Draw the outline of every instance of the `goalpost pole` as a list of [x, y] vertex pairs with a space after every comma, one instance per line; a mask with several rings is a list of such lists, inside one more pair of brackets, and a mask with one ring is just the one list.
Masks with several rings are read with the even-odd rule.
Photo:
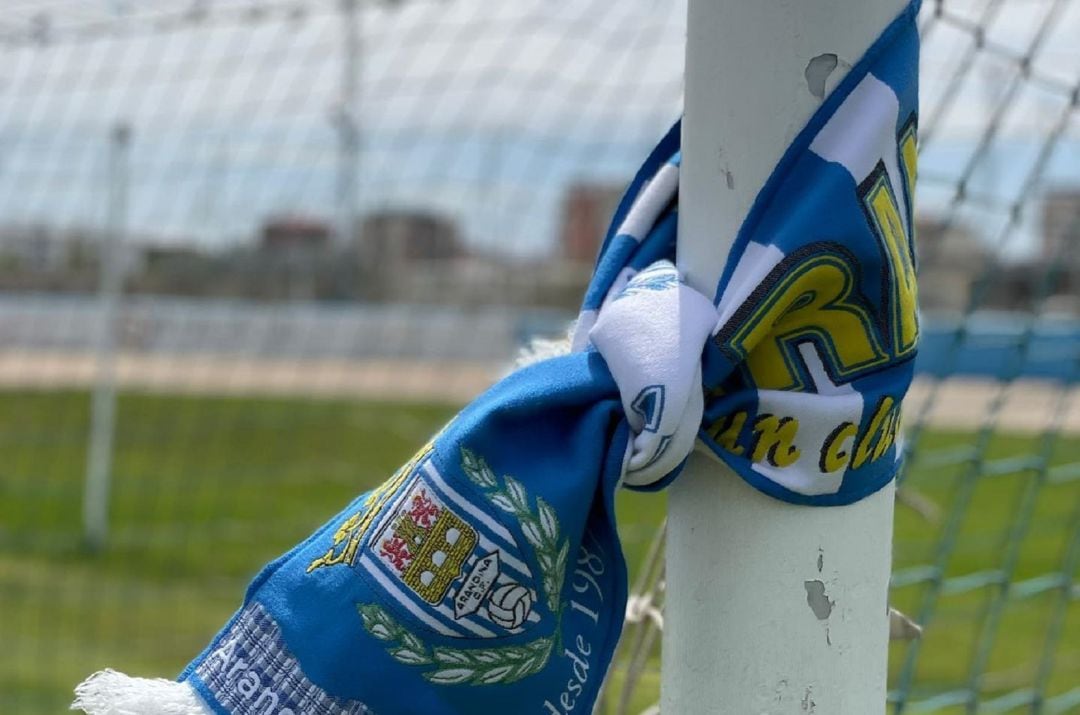
[[[670, 490], [661, 712], [683, 715], [745, 714], [750, 715], [868, 715], [885, 712], [888, 632], [887, 593], [891, 559], [894, 489], [893, 485], [852, 506], [824, 508], [794, 506], [769, 498], [750, 487], [714, 458], [699, 450]], [[679, 262], [692, 286], [712, 296], [734, 238], [752, 202], [785, 149], [831, 89], [906, 4], [901, 0], [689, 0], [679, 223]]]
[[107, 223], [98, 254], [99, 272], [94, 359], [94, 381], [92, 394], [83, 502], [83, 525], [85, 542], [91, 549], [98, 550], [105, 546], [109, 529], [109, 507], [113, 466], [113, 455], [116, 412], [116, 356], [119, 308], [123, 287], [123, 262], [124, 234], [126, 230], [129, 159], [131, 128], [127, 124], [117, 123], [110, 134], [109, 161], [109, 183]]

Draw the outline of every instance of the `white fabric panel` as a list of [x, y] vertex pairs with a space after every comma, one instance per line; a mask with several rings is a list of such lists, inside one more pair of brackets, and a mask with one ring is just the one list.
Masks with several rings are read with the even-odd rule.
[[[896, 131], [899, 109], [899, 101], [894, 91], [886, 84], [872, 75], [867, 75], [852, 91], [811, 143], [810, 150], [826, 160], [843, 165], [857, 183], [862, 182], [873, 170], [879, 161], [883, 161], [899, 205], [904, 205], [903, 178], [899, 165]], [[906, 211], [901, 211], [901, 219], [907, 231]]]
[[[794, 418], [800, 422], [795, 445], [801, 452], [795, 463], [785, 468], [777, 468], [761, 463], [755, 463], [752, 469], [796, 493], [808, 495], [832, 494], [840, 490], [846, 467], [830, 473], [821, 471], [820, 458], [823, 445], [835, 427], [846, 421], [858, 426], [861, 422], [864, 406], [863, 398], [850, 384], [835, 385], [828, 377], [815, 347], [809, 343], [799, 345], [799, 350], [815, 383], [818, 394], [770, 390], [758, 390], [759, 414], [766, 413]], [[854, 439], [849, 439], [844, 448], [849, 454], [854, 447]]]
[[678, 185], [679, 170], [675, 164], [665, 164], [642, 190], [640, 196], [636, 199], [615, 235], [627, 235], [639, 241], [651, 230], [660, 214], [675, 195]]

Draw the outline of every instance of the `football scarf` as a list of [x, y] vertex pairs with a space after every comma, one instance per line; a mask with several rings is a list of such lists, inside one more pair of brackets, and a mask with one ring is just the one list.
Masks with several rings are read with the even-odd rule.
[[[172, 687], [191, 689], [208, 711], [225, 715], [458, 714], [514, 712], [559, 715], [590, 713], [619, 636], [626, 602], [626, 569], [616, 531], [613, 504], [618, 485], [654, 490], [672, 481], [698, 439], [755, 488], [788, 502], [822, 506], [855, 502], [885, 485], [898, 469], [899, 405], [911, 378], [918, 332], [912, 243], [917, 60], [914, 4], [890, 25], [795, 139], [752, 206], [713, 295], [702, 295], [683, 284], [674, 266], [680, 126], [674, 126], [645, 162], [614, 215], [567, 354], [538, 362], [511, 374], [467, 407], [384, 484], [360, 496], [298, 546], [266, 567], [250, 585], [240, 610]], [[110, 690], [124, 690], [109, 672], [80, 685], [78, 707], [107, 714]]]

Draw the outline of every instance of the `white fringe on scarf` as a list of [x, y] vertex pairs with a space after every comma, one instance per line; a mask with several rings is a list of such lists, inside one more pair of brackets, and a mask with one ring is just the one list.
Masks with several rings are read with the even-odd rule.
[[189, 684], [161, 679], [134, 678], [110, 669], [95, 673], [75, 688], [76, 699], [71, 706], [71, 710], [82, 711], [88, 715], [213, 715]]
[[571, 353], [571, 337], [574, 331], [576, 322], [569, 325], [566, 336], [561, 338], [547, 338], [533, 337], [528, 344], [520, 348], [511, 370], [517, 370], [541, 361]]

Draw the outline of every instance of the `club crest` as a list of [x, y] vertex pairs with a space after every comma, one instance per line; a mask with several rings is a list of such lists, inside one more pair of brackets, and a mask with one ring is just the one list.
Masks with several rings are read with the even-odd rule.
[[521, 502], [525, 495], [519, 490], [475, 503], [448, 482], [430, 458], [430, 444], [383, 485], [373, 491], [358, 512], [347, 518], [335, 533], [326, 552], [310, 563], [308, 573], [330, 566], [345, 565], [359, 571], [418, 622], [441, 635], [458, 638], [491, 638], [520, 634], [541, 622], [544, 617], [538, 588], [542, 588], [512, 531], [493, 514], [509, 511], [511, 518], [522, 508], [528, 521], [528, 505]]
[[[540, 621], [540, 615], [534, 607], [533, 576], [512, 533], [448, 484], [430, 460], [423, 461], [373, 522], [371, 534], [356, 564], [398, 600], [407, 599], [415, 616], [419, 607], [426, 615], [419, 620], [446, 636], [491, 638], [519, 632]], [[505, 609], [491, 600], [504, 587], [515, 588], [518, 595], [512, 617], [507, 617]]]
[[[442, 634], [474, 640], [521, 633], [551, 618], [556, 631], [562, 615], [561, 595], [569, 548], [553, 508], [540, 497], [532, 498], [522, 484], [509, 475], [498, 478], [481, 456], [462, 448], [462, 472], [484, 497], [484, 504], [472, 504], [448, 483], [430, 460], [422, 461], [372, 522], [371, 536], [361, 549], [357, 564], [418, 620]], [[509, 683], [540, 671], [550, 658], [555, 641], [552, 637], [538, 637], [528, 642], [502, 646], [432, 647], [381, 604], [357, 604], [365, 628], [371, 636], [386, 643], [389, 654], [401, 663], [424, 668], [424, 678], [443, 685]], [[492, 510], [515, 519], [530, 551], [527, 558], [510, 531], [491, 515]], [[536, 580], [525, 559], [539, 566], [540, 578]]]
[[467, 559], [472, 555], [477, 543], [477, 532], [419, 480], [415, 480], [388, 517], [383, 520], [382, 529], [373, 536], [371, 547], [377, 560], [400, 578], [415, 593], [429, 604], [440, 604], [462, 572]]

